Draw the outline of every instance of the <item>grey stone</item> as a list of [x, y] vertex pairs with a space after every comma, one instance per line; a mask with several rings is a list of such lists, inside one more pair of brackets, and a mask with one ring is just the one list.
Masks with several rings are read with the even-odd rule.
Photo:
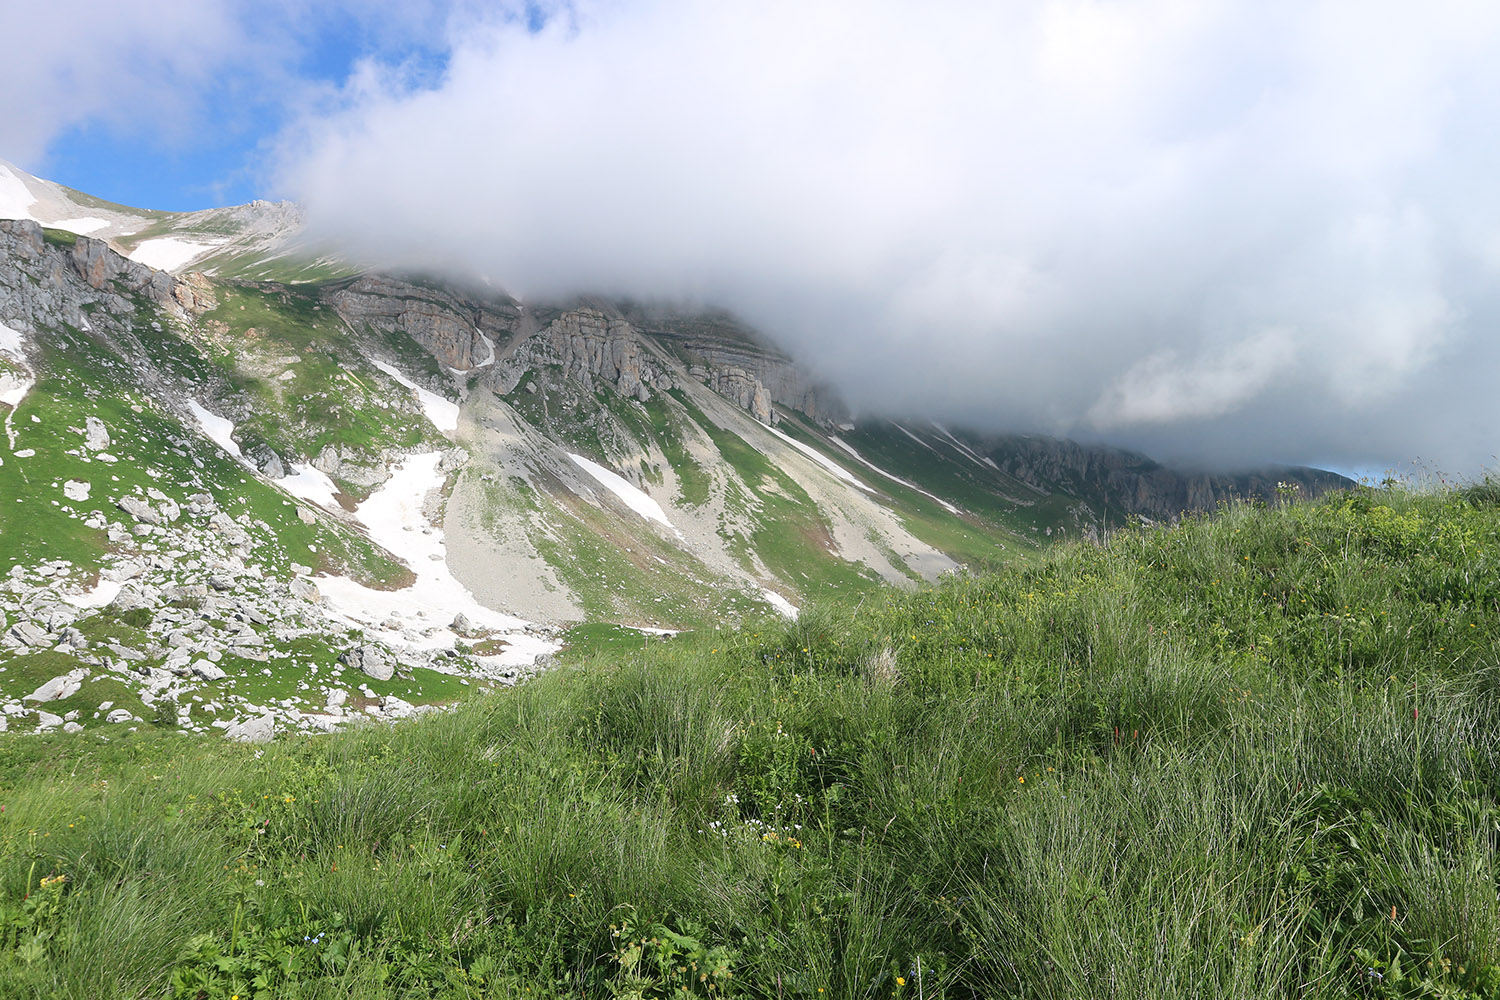
[[117, 506], [138, 521], [148, 525], [157, 525], [161, 523], [161, 518], [149, 503], [136, 497], [127, 496], [117, 501]]
[[33, 692], [25, 696], [23, 700], [42, 703], [54, 701], [69, 697], [81, 688], [86, 673], [85, 669], [80, 668], [63, 675], [57, 676], [41, 685]]
[[110, 711], [106, 718], [106, 722], [113, 724], [118, 724], [128, 722], [134, 718], [132, 714], [129, 710], [121, 708]]
[[347, 651], [340, 656], [340, 661], [356, 669], [377, 680], [390, 680], [394, 675], [394, 666], [379, 647], [372, 645], [362, 645]]
[[207, 660], [200, 658], [191, 664], [191, 673], [206, 681], [217, 681], [228, 675], [222, 668]]
[[301, 576], [293, 578], [290, 584], [290, 592], [294, 597], [316, 603], [321, 601], [321, 594], [316, 584]]
[[86, 418], [85, 425], [85, 446], [91, 451], [98, 452], [106, 450], [111, 444], [110, 436], [106, 427], [102, 420], [96, 416], [91, 415]]
[[268, 711], [263, 715], [231, 725], [224, 731], [224, 737], [229, 740], [257, 744], [269, 743], [273, 740], [276, 717], [273, 713]]
[[46, 631], [35, 624], [30, 622], [19, 622], [9, 628], [6, 634], [23, 645], [33, 647], [52, 645], [52, 639]]

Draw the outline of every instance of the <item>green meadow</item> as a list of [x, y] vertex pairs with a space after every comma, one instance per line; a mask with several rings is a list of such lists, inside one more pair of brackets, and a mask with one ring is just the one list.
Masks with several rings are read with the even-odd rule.
[[914, 591], [877, 591], [854, 603], [811, 603], [799, 620], [641, 640], [592, 629], [543, 677], [416, 721], [252, 747], [158, 731], [0, 738], [0, 997], [481, 998], [497, 997], [1038, 998], [1488, 997], [1500, 995], [1500, 661], [1500, 489], [1489, 484], [1441, 491], [1359, 490], [1309, 503], [1231, 506], [1176, 526], [1127, 528], [1100, 544], [1062, 544], [1023, 564]]

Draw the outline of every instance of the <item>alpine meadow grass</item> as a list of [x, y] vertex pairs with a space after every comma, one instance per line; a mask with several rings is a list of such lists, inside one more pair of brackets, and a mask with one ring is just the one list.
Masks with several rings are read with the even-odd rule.
[[1098, 544], [1062, 544], [1031, 563], [848, 605], [810, 606], [798, 620], [576, 652], [541, 678], [418, 721], [249, 747], [150, 730], [126, 738], [3, 736], [0, 748], [0, 997], [318, 998], [481, 997], [1047, 998], [1486, 997], [1500, 995], [1500, 774], [1500, 491], [1489, 485], [1431, 492], [1361, 489], [1310, 503], [1236, 504], [1172, 527], [1131, 527]]

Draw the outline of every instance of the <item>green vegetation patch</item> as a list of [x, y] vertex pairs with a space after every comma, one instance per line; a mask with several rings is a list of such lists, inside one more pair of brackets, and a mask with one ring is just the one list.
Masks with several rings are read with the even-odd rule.
[[1028, 997], [1494, 997], [1500, 990], [1500, 865], [1494, 833], [1500, 809], [1500, 512], [1486, 491], [1423, 495], [1362, 491], [1306, 505], [1229, 507], [1176, 528], [1120, 531], [1104, 545], [1056, 545], [1035, 563], [909, 592], [879, 589], [859, 603], [811, 604], [798, 619], [633, 643], [606, 626], [578, 631], [573, 659], [538, 679], [417, 722], [251, 747], [140, 734], [0, 739], [0, 980], [14, 996], [411, 996]]

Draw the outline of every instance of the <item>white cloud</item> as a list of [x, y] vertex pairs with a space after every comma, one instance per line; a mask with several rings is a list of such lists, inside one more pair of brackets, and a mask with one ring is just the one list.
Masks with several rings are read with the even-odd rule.
[[44, 3], [8, 3], [0, 18], [7, 47], [0, 68], [0, 92], [6, 95], [5, 113], [0, 118], [0, 156], [35, 167], [58, 137], [74, 127], [100, 127], [142, 138], [153, 145], [190, 148], [203, 140], [203, 130], [254, 126], [253, 111], [311, 101], [328, 83], [303, 76], [306, 61], [319, 43], [363, 46], [374, 52], [406, 51], [443, 40], [449, 4], [446, 0], [340, 0], [309, 6], [288, 0], [51, 0]]
[[[521, 4], [419, 7], [350, 1], [338, 7], [374, 54], [332, 103], [319, 100], [280, 141], [282, 191], [305, 200], [315, 226], [389, 262], [491, 274], [525, 296], [597, 291], [705, 299], [737, 309], [814, 366], [837, 376], [855, 403], [1005, 428], [1097, 435], [1164, 453], [1198, 457], [1380, 462], [1416, 454], [1465, 469], [1489, 461], [1500, 404], [1485, 375], [1499, 370], [1500, 272], [1500, 149], [1489, 134], [1500, 115], [1500, 5], [1459, 0], [1416, 5], [1378, 0], [1047, 0], [1034, 4], [946, 0], [918, 6], [896, 0], [623, 0], [550, 5], [545, 28], [531, 31]], [[0, 123], [0, 153], [23, 160], [69, 125], [93, 120], [155, 130], [207, 122], [198, 87], [226, 76], [294, 103], [311, 95], [296, 73], [311, 21], [291, 3], [123, 1], [96, 9], [34, 4], [8, 17], [21, 44], [0, 70], [0, 89], [25, 95]], [[408, 32], [444, 33], [451, 48], [445, 73], [433, 80], [380, 60]]]

